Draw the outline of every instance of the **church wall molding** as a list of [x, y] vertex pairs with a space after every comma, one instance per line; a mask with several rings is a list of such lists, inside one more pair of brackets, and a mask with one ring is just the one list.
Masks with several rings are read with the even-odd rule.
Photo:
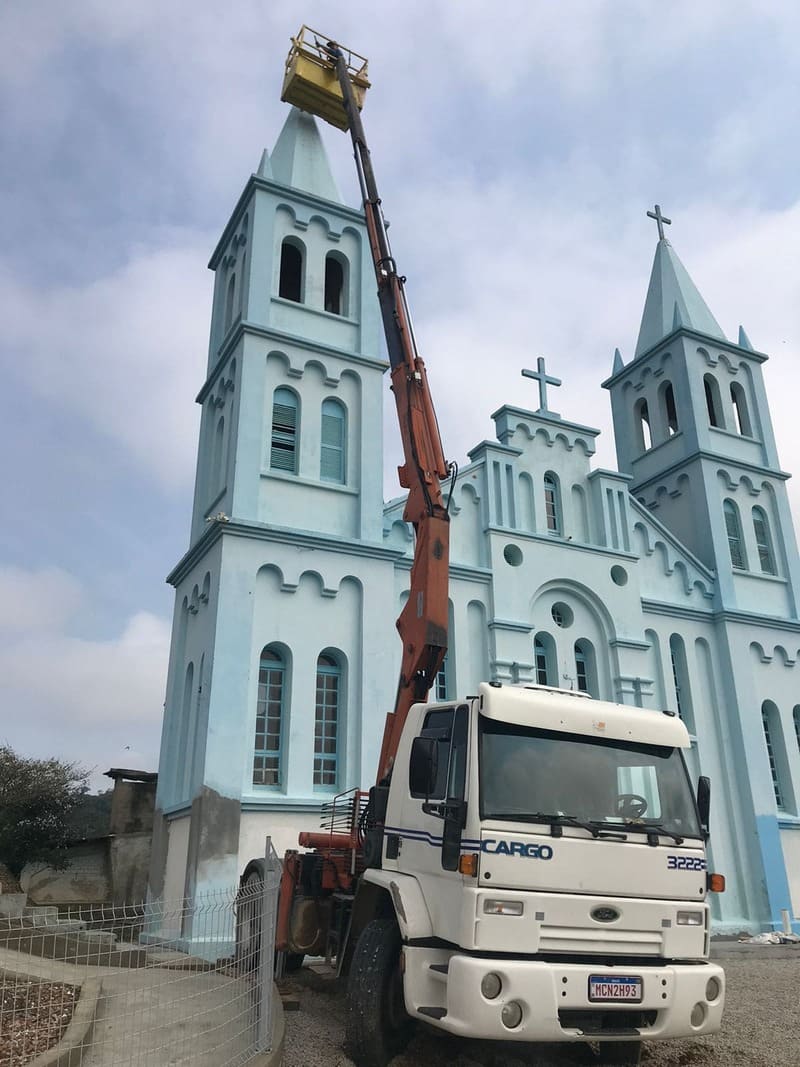
[[[202, 404], [222, 371], [226, 362], [242, 337], [249, 336], [270, 340], [286, 346], [292, 346], [307, 351], [313, 351], [344, 362], [366, 367], [383, 372], [389, 367], [389, 363], [383, 359], [344, 349], [318, 341], [309, 340], [299, 335], [292, 334], [246, 320], [240, 320], [224, 342], [218, 357], [209, 373], [206, 381], [196, 397], [196, 402]], [[251, 358], [254, 354], [247, 353]], [[303, 305], [304, 310], [310, 310]]]
[[262, 524], [241, 522], [226, 517], [209, 525], [201, 537], [184, 556], [166, 578], [167, 583], [177, 587], [219, 539], [226, 535], [232, 537], [326, 551], [339, 555], [344, 554], [396, 563], [402, 559], [403, 552], [376, 542], [368, 542], [301, 531], [295, 529]]
[[354, 222], [358, 228], [363, 228], [365, 224], [363, 212], [292, 187], [288, 187], [269, 179], [263, 178], [254, 174], [247, 181], [234, 208], [229, 221], [211, 255], [207, 266], [214, 271], [226, 251], [231, 238], [234, 234], [254, 192], [260, 190], [276, 198], [282, 205], [291, 210], [296, 204], [308, 209], [309, 218], [312, 211], [324, 212], [323, 220], [327, 214]]

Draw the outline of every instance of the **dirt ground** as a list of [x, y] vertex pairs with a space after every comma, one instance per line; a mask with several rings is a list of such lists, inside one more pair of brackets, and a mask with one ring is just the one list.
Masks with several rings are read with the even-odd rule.
[[[722, 1032], [714, 1037], [645, 1044], [641, 1067], [800, 1067], [800, 956], [790, 959], [753, 958], [722, 961], [727, 977], [727, 997]], [[354, 1067], [343, 1051], [343, 990], [334, 983], [322, 980], [305, 967], [283, 987], [299, 1005], [299, 1010], [287, 1010], [284, 1067]], [[591, 1064], [594, 1058], [587, 1046], [528, 1045], [458, 1040], [422, 1025], [405, 1053], [394, 1061], [393, 1067], [520, 1067], [524, 1064], [540, 1067], [562, 1067]]]
[[0, 972], [0, 1067], [21, 1067], [57, 1043], [71, 1020], [75, 1002], [75, 988], [71, 986], [6, 975]]

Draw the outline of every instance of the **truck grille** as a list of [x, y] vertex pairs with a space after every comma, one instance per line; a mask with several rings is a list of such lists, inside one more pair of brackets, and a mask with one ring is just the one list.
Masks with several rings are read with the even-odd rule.
[[551, 926], [543, 924], [540, 929], [539, 952], [606, 953], [610, 955], [640, 956], [661, 956], [663, 940], [660, 932], [615, 930], [596, 928], [575, 928]]
[[583, 1034], [610, 1035], [633, 1035], [654, 1025], [658, 1014], [657, 1010], [628, 1010], [564, 1009], [558, 1011], [559, 1024], [563, 1029], [580, 1030]]

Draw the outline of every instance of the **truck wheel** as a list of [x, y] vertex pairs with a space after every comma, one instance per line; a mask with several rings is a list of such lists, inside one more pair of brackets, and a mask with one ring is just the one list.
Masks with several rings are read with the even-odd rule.
[[597, 1043], [595, 1062], [610, 1067], [636, 1067], [640, 1064], [641, 1048], [642, 1043], [638, 1041], [606, 1041]]
[[405, 1048], [413, 1031], [413, 1021], [406, 1013], [403, 995], [402, 977], [399, 966], [401, 942], [400, 932], [395, 919], [374, 919], [365, 926], [355, 947], [348, 983], [346, 1005], [346, 1046], [357, 1067], [384, 1067]]

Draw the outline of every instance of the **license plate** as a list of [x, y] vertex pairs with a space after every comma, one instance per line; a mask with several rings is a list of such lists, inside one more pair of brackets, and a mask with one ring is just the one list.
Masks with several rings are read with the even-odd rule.
[[589, 977], [589, 1000], [593, 1002], [641, 1002], [643, 994], [641, 977], [627, 976], [594, 975]]

